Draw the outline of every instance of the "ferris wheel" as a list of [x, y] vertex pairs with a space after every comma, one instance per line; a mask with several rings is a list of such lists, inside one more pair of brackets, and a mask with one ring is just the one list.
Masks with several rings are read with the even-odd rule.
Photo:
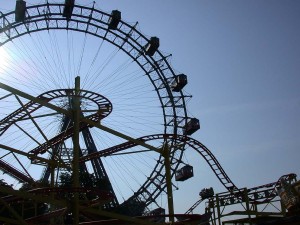
[[[187, 82], [187, 75], [177, 74], [170, 64], [171, 55], [165, 55], [159, 49], [159, 38], [146, 36], [140, 32], [138, 23], [131, 24], [122, 20], [120, 11], [104, 12], [93, 6], [83, 6], [75, 4], [74, 0], [68, 0], [63, 3], [48, 3], [28, 6], [23, 0], [17, 1], [15, 11], [0, 14], [0, 49], [2, 57], [0, 68], [0, 99], [1, 103], [0, 122], [0, 169], [4, 172], [3, 179], [9, 185], [16, 189], [21, 188], [26, 184], [31, 190], [38, 189], [51, 193], [63, 192], [63, 181], [74, 181], [73, 172], [77, 170], [78, 186], [76, 190], [69, 187], [68, 192], [84, 193], [91, 192], [96, 188], [105, 192], [92, 195], [99, 200], [103, 193], [110, 197], [102, 205], [103, 209], [110, 211], [116, 209], [131, 216], [137, 216], [161, 206], [161, 200], [173, 186], [167, 182], [167, 177], [182, 181], [192, 176], [192, 168], [184, 162], [183, 157], [187, 137], [200, 128], [198, 119], [189, 117], [186, 107], [186, 99], [191, 97], [184, 93], [183, 89]], [[169, 168], [164, 165], [167, 157]], [[183, 166], [185, 173], [178, 173]], [[74, 169], [75, 161], [79, 164]]]

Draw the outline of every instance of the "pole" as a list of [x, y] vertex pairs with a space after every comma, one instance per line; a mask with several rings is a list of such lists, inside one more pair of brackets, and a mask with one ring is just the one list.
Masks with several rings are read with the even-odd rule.
[[164, 147], [163, 152], [165, 168], [166, 177], [167, 191], [168, 203], [169, 219], [172, 225], [174, 222], [174, 208], [173, 197], [172, 188], [171, 173], [171, 169], [169, 155], [169, 149], [167, 144], [165, 144]]
[[216, 201], [217, 213], [218, 219], [217, 217], [218, 221], [218, 224], [221, 225], [221, 216], [220, 205], [220, 201], [218, 193], [216, 196]]
[[[51, 176], [50, 187], [53, 188], [55, 187], [55, 167], [54, 163], [53, 164], [51, 160], [50, 168], [51, 172]], [[55, 199], [54, 192], [51, 192], [50, 196], [52, 201], [53, 200]], [[55, 208], [53, 204], [50, 204], [50, 208], [51, 212], [55, 210]], [[55, 218], [51, 217], [50, 222], [51, 225], [55, 224], [54, 223], [54, 219]], [[54, 152], [52, 152], [53, 156], [52, 154], [52, 160], [54, 161]]]
[[74, 194], [73, 215], [73, 219], [74, 225], [78, 225], [79, 223], [79, 194], [76, 190], [76, 188], [80, 187], [79, 178], [79, 133], [80, 125], [79, 127], [80, 119], [80, 96], [79, 98], [80, 90], [80, 78], [78, 75], [75, 79], [75, 96], [73, 100], [73, 118], [74, 126], [73, 147], [73, 182]]
[[250, 205], [249, 201], [247, 188], [244, 188], [243, 193], [245, 199], [246, 205], [247, 214], [248, 214], [249, 223], [250, 225], [254, 224], [252, 222], [250, 210]]

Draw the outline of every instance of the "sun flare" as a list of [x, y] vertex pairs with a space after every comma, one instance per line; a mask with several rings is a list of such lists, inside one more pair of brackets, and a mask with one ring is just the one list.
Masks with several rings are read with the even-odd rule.
[[0, 47], [0, 72], [3, 73], [6, 69], [8, 65], [10, 60], [10, 56], [6, 49], [4, 47]]

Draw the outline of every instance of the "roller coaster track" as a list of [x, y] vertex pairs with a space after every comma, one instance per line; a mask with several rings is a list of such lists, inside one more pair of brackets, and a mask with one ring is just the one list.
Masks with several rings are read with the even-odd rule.
[[5, 160], [0, 159], [0, 170], [1, 170], [6, 173], [15, 178], [20, 182], [34, 183], [34, 180], [30, 177], [25, 174], [16, 168], [4, 161]]
[[[29, 153], [36, 155], [45, 153], [47, 150], [71, 137], [74, 133], [74, 129], [73, 125], [70, 125], [64, 132], [60, 133], [51, 139], [50, 139], [46, 142], [29, 151]], [[98, 114], [94, 114], [87, 117], [86, 118], [91, 120], [95, 122], [99, 121], [99, 117]], [[81, 131], [85, 129], [85, 128], [89, 126], [88, 124], [80, 122], [79, 129]]]
[[[142, 137], [137, 140], [146, 142], [153, 140], [158, 140], [160, 139], [166, 141], [169, 139], [176, 139], [180, 141], [185, 143], [199, 153], [205, 160], [219, 180], [228, 191], [227, 200], [233, 196], [235, 196], [237, 202], [242, 200], [242, 189], [238, 189], [236, 185], [232, 181], [226, 173], [216, 158], [209, 149], [200, 142], [190, 137], [179, 135], [175, 136], [171, 134], [158, 134], [156, 135], [151, 135]], [[265, 203], [270, 201], [277, 196], [276, 187], [280, 186], [280, 181], [275, 182], [247, 189], [249, 200], [252, 202], [261, 203]], [[90, 154], [86, 156], [80, 158], [80, 162], [84, 162], [92, 159], [95, 157], [102, 157], [112, 155], [115, 153], [137, 146], [137, 144], [130, 142], [124, 142], [124, 143], [102, 150], [96, 153]], [[288, 174], [281, 177], [288, 181], [295, 178], [296, 174]], [[202, 201], [200, 198], [195, 204], [191, 210], [197, 207]], [[191, 213], [189, 211], [185, 213]]]
[[[2, 135], [10, 126], [19, 121], [25, 119], [30, 118], [27, 116], [42, 107], [42, 105], [33, 101], [29, 101], [29, 102], [4, 118], [0, 122], [0, 135]], [[111, 113], [111, 108], [112, 110], [111, 104], [109, 100], [102, 96], [93, 92], [81, 90], [80, 95], [81, 98], [89, 99], [95, 103], [98, 107], [100, 111], [93, 115], [92, 120], [98, 121], [103, 118], [107, 116]], [[49, 91], [38, 96], [37, 98], [41, 99], [47, 102], [49, 102], [54, 99], [64, 97], [71, 97], [75, 95], [74, 89], [59, 89], [55, 90]]]
[[[196, 140], [192, 138], [186, 136], [180, 135], [175, 136], [171, 134], [158, 134], [154, 135], [150, 135], [139, 138], [137, 139], [144, 142], [155, 140], [163, 140], [165, 141], [173, 139], [177, 139], [177, 140], [185, 143], [191, 147], [199, 153], [205, 160], [213, 171], [217, 177], [227, 190], [232, 190], [237, 188], [227, 175], [222, 167], [215, 157], [208, 148], [206, 148], [203, 144]], [[98, 157], [108, 156], [121, 151], [128, 149], [132, 147], [137, 146], [137, 144], [130, 142], [127, 142], [102, 150], [96, 153], [90, 154], [81, 158], [79, 162], [84, 162], [92, 159]]]
[[231, 191], [232, 190], [237, 189], [237, 188], [226, 173], [216, 158], [209, 149], [200, 142], [196, 140], [189, 137], [181, 136], [177, 137], [184, 142], [186, 139], [186, 143], [201, 155], [205, 160], [208, 164], [219, 180], [227, 190]]
[[[31, 193], [35, 195], [46, 196], [50, 196], [52, 193], [57, 194], [56, 198], [59, 199], [59, 195], [66, 193], [90, 193], [97, 194], [98, 198], [90, 201], [88, 205], [94, 204], [98, 202], [102, 202], [109, 201], [114, 197], [110, 192], [101, 190], [98, 188], [88, 188], [84, 187], [74, 188], [69, 187], [65, 188], [58, 187], [52, 188], [49, 187], [45, 188], [37, 188], [26, 191], [27, 193]], [[17, 197], [13, 195], [3, 196], [1, 199], [8, 203], [14, 202], [17, 202], [23, 198], [21, 197]]]
[[290, 173], [292, 174], [287, 174], [280, 177], [277, 182], [273, 182], [268, 184], [263, 185], [247, 189], [240, 189], [232, 191], [222, 193], [218, 194], [219, 201], [221, 206], [231, 205], [239, 203], [245, 202], [245, 193], [250, 202], [254, 204], [262, 204], [267, 203], [274, 199], [278, 195], [276, 189], [277, 188], [281, 186], [281, 181], [279, 180], [283, 179], [287, 182], [291, 182], [292, 180], [296, 179], [296, 174]]
[[[220, 181], [225, 187], [228, 190], [236, 189], [236, 187], [232, 181], [229, 178], [223, 169], [220, 164], [208, 148], [206, 148], [203, 144], [196, 140], [186, 136], [178, 135], [175, 136], [171, 134], [157, 134], [155, 135], [151, 135], [139, 138], [137, 139], [144, 142], [155, 140], [169, 141], [170, 140], [177, 139], [177, 140], [187, 144], [195, 150], [203, 157], [215, 174]], [[128, 141], [123, 143], [88, 155], [80, 158], [80, 162], [85, 162], [99, 157], [108, 156], [121, 151], [137, 146], [137, 144], [133, 142]], [[47, 142], [41, 146], [47, 146], [51, 147], [52, 142], [59, 143], [59, 141], [62, 141], [62, 134], [60, 134]], [[73, 129], [70, 129], [68, 135], [70, 137], [73, 133]], [[37, 152], [35, 148], [35, 154]], [[41, 147], [39, 151], [41, 151]], [[33, 153], [33, 149], [31, 152]]]
[[[230, 205], [246, 202], [247, 198], [251, 204], [268, 204], [278, 195], [276, 189], [281, 186], [281, 180], [283, 179], [287, 182], [291, 182], [292, 180], [296, 180], [296, 174], [291, 173], [291, 174], [284, 175], [279, 178], [277, 182], [275, 182], [255, 187], [248, 189], [242, 189], [232, 190], [228, 192], [220, 193], [219, 192], [218, 197], [214, 196], [211, 196], [209, 202], [210, 207], [214, 206], [215, 207], [225, 206]], [[200, 199], [195, 202], [184, 214], [192, 214], [194, 209], [202, 202], [205, 200], [200, 195]], [[217, 204], [217, 200], [219, 203]]]
[[[95, 104], [98, 107], [93, 111], [97, 112], [86, 117], [94, 122], [98, 122], [110, 114], [112, 109], [112, 106], [109, 100], [102, 96], [96, 93], [84, 90], [80, 90], [80, 99], [87, 99]], [[17, 122], [22, 120], [29, 119], [31, 114], [36, 111], [42, 107], [42, 105], [30, 100], [29, 102], [25, 104], [6, 117], [0, 121], [0, 136], [11, 126]], [[74, 132], [73, 126], [70, 126], [66, 131], [57, 135], [53, 138], [42, 144], [37, 147], [29, 152], [30, 153], [35, 155], [44, 153], [50, 148], [72, 136]], [[34, 183], [33, 179], [31, 178], [23, 172], [1, 159], [0, 162], [0, 169], [12, 177], [16, 178], [16, 179], [21, 182]], [[65, 97], [69, 98], [75, 96], [75, 92], [74, 89], [58, 89], [56, 90], [48, 91], [36, 97], [45, 101], [45, 102], [49, 102], [55, 99]], [[80, 123], [80, 130], [86, 129], [89, 125], [84, 123]]]
[[[28, 116], [43, 106], [33, 101], [30, 101], [0, 121], [0, 135], [2, 135], [10, 126], [19, 121], [30, 118]], [[111, 103], [104, 97], [98, 94], [89, 91], [81, 90], [80, 94], [80, 98], [84, 99], [88, 99], [93, 102], [99, 107], [97, 113], [87, 116], [86, 118], [91, 120], [97, 122], [104, 118], [110, 114], [112, 109]], [[73, 135], [73, 126], [71, 126], [63, 133], [61, 133], [56, 136], [48, 141], [40, 145], [34, 149], [29, 152], [38, 155], [36, 154], [41, 154], [56, 144], [60, 143]], [[56, 90], [48, 91], [38, 96], [37, 98], [42, 99], [47, 102], [49, 102], [54, 99], [58, 98], [67, 97], [71, 97], [75, 95], [74, 89], [58, 89]], [[80, 130], [82, 130], [90, 125], [82, 123], [80, 125]]]
[[191, 214], [195, 208], [199, 205], [200, 205], [200, 204], [204, 199], [201, 198], [195, 202], [185, 213], [186, 214]]
[[[144, 142], [156, 140], [160, 140], [165, 143], [171, 140], [177, 139], [176, 140], [184, 143], [192, 148], [201, 155], [210, 167], [216, 176], [222, 184], [228, 191], [228, 198], [234, 195], [237, 199], [241, 198], [241, 189], [238, 189], [236, 185], [232, 181], [226, 173], [216, 158], [209, 149], [200, 142], [190, 137], [185, 136], [181, 135], [163, 134], [156, 134], [154, 135], [145, 136], [137, 139]], [[80, 158], [79, 161], [81, 163], [100, 157], [111, 156], [114, 154], [136, 146], [138, 145], [132, 141], [128, 141], [123, 143], [109, 148], [103, 149], [97, 152], [89, 154]], [[272, 199], [277, 196], [275, 188], [279, 185], [279, 182], [280, 181], [261, 186], [248, 189], [249, 195], [256, 193], [259, 197], [254, 198], [250, 198], [251, 201], [256, 201], [261, 200], [261, 202], [266, 202]], [[59, 143], [59, 141], [62, 141], [61, 134], [53, 138], [58, 140], [54, 143]], [[264, 191], [265, 194], [260, 194], [260, 190], [263, 188], [268, 188], [268, 193]], [[286, 179], [290, 179], [292, 177], [296, 175], [290, 173], [289, 175], [285, 175]], [[70, 129], [68, 136], [71, 136], [73, 133], [73, 129]], [[16, 173], [12, 175], [19, 177], [19, 179], [24, 179]]]

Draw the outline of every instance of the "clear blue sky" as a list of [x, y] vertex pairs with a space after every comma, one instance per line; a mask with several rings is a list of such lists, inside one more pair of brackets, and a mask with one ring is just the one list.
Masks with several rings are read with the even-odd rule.
[[[173, 53], [173, 65], [175, 69], [188, 75], [189, 83], [186, 89], [194, 97], [189, 103], [189, 112], [201, 120], [201, 130], [192, 136], [199, 140], [215, 154], [230, 176], [240, 186], [249, 186], [262, 184], [274, 181], [285, 173], [294, 172], [300, 175], [299, 157], [300, 153], [300, 122], [299, 118], [300, 108], [300, 72], [300, 2], [294, 1], [152, 1], [151, 4], [145, 1], [99, 1], [98, 5], [104, 9], [118, 8], [122, 13], [124, 20], [132, 21], [139, 21], [140, 29], [146, 34], [160, 37], [162, 51]], [[199, 159], [199, 163], [204, 162]]]
[[[189, 84], [184, 88], [187, 93], [194, 96], [188, 104], [188, 110], [191, 115], [200, 119], [202, 129], [192, 136], [200, 141], [210, 149], [219, 161], [229, 176], [238, 187], [252, 187], [276, 181], [282, 175], [293, 172], [300, 176], [300, 93], [299, 89], [300, 85], [300, 2], [288, 0], [280, 1], [275, 0], [259, 1], [213, 1], [196, 0], [190, 1], [168, 0], [161, 1], [129, 0], [96, 1], [97, 7], [108, 12], [114, 9], [122, 11], [122, 19], [129, 22], [139, 21], [139, 27], [144, 34], [160, 37], [160, 50], [166, 53], [172, 53], [172, 65], [177, 72], [188, 74]], [[178, 207], [183, 211], [193, 204], [196, 199], [201, 188], [213, 186], [217, 192], [225, 190], [201, 157], [192, 161], [195, 169], [195, 177], [183, 184], [189, 194], [185, 197], [189, 202], [180, 203]], [[5, 0], [0, 2], [0, 10], [5, 11], [13, 7], [12, 0]], [[75, 1], [86, 5], [92, 1]], [[28, 1], [27, 4], [46, 1]], [[184, 192], [179, 192], [183, 198]]]

